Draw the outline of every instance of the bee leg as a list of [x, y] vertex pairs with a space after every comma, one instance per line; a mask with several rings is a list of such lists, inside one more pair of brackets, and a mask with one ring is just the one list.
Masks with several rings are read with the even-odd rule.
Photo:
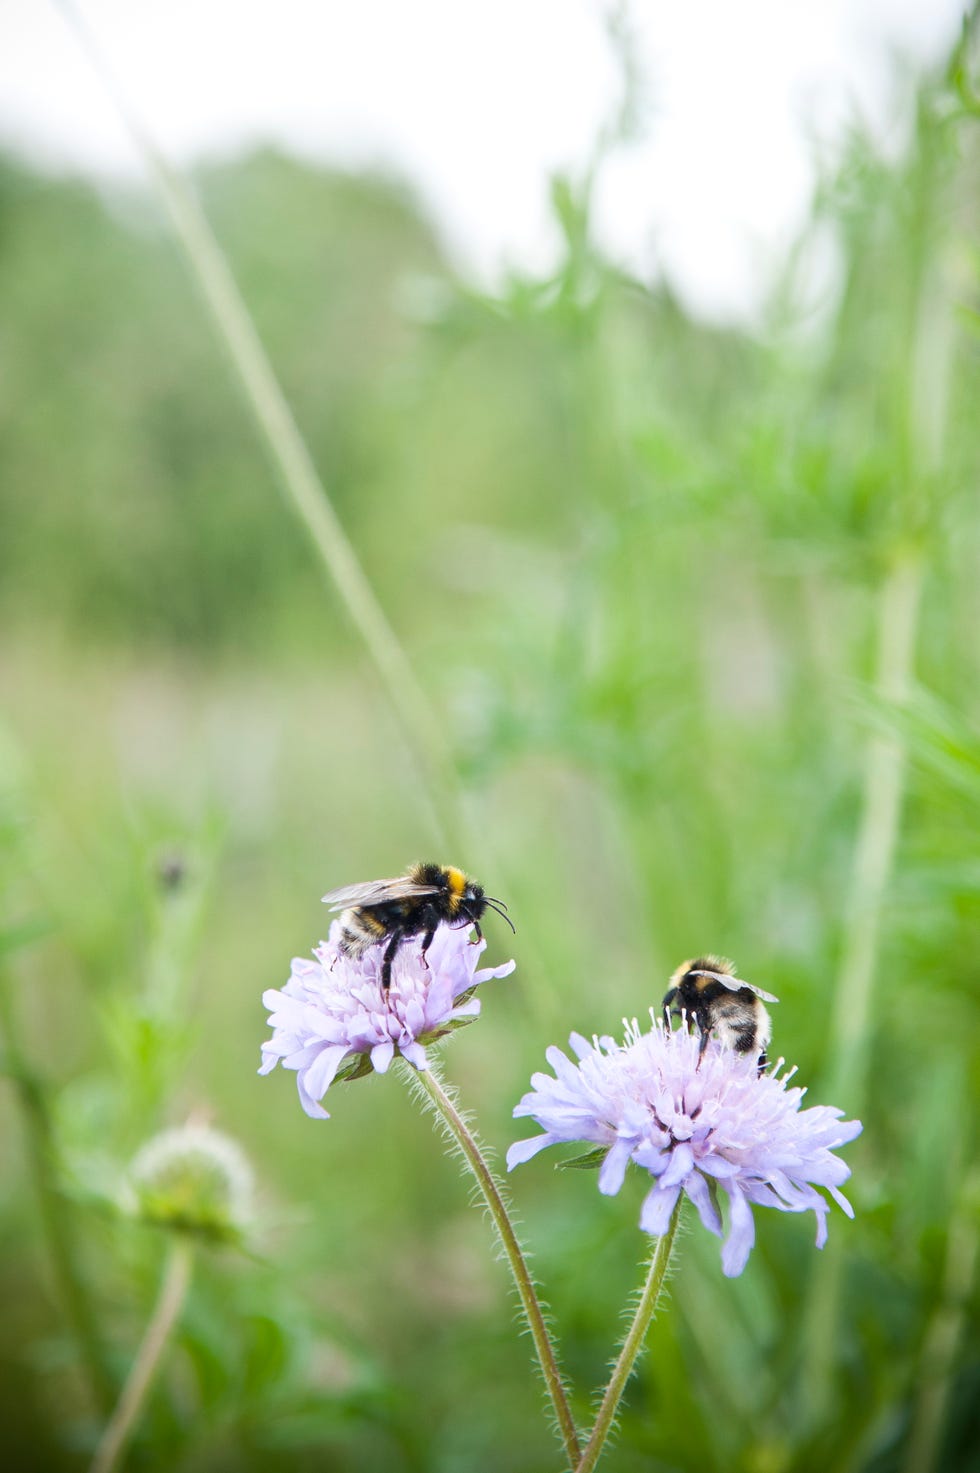
[[473, 925], [476, 932], [476, 940], [470, 944], [479, 944], [483, 939], [483, 934], [479, 922], [474, 920]]
[[664, 1022], [669, 1031], [672, 1026], [672, 1006], [676, 997], [677, 992], [677, 988], [671, 988], [665, 996], [662, 1003]]
[[768, 1057], [765, 1049], [763, 1049], [760, 1054], [758, 1060], [758, 1070], [759, 1074], [762, 1074], [768, 1066]]
[[422, 965], [428, 970], [428, 966], [426, 954], [434, 939], [435, 933], [435, 928], [432, 928], [424, 934], [421, 950], [421, 957]]
[[382, 989], [386, 997], [390, 988], [392, 964], [404, 934], [400, 931], [395, 931], [390, 940], [385, 950], [381, 970], [381, 981]]
[[700, 1065], [707, 1048], [710, 1037], [710, 1029], [707, 1025], [707, 1018], [699, 1018], [697, 1019], [701, 1032], [696, 1068], [696, 1070], [700, 1068]]

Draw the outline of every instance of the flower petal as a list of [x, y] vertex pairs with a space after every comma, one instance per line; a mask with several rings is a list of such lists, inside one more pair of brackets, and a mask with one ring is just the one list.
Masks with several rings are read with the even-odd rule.
[[830, 1185], [828, 1189], [831, 1195], [849, 1218], [854, 1219], [854, 1209], [848, 1198], [843, 1195], [834, 1185]]
[[380, 1074], [386, 1073], [394, 1055], [394, 1044], [392, 1040], [388, 1039], [374, 1045], [370, 1052], [372, 1067]]
[[[425, 1030], [425, 1011], [419, 998], [414, 996], [407, 1002], [404, 1012], [404, 1023], [413, 1035], [417, 1035]], [[451, 1009], [451, 1000], [447, 997], [446, 1001]], [[445, 1013], [448, 1009], [444, 1008], [439, 1010]]]
[[297, 1088], [302, 1107], [309, 1117], [315, 1119], [329, 1119], [329, 1114], [321, 1107], [319, 1103], [310, 1096], [304, 1086], [302, 1073], [297, 1073]]
[[722, 1261], [723, 1273], [728, 1277], [738, 1277], [744, 1269], [755, 1240], [754, 1220], [751, 1209], [739, 1188], [733, 1182], [727, 1188], [730, 1204], [730, 1218], [729, 1233], [722, 1250]]
[[571, 1062], [562, 1051], [555, 1046], [551, 1046], [546, 1051], [545, 1056], [557, 1079], [567, 1087], [577, 1090], [579, 1083], [579, 1076], [578, 1067]]
[[478, 983], [492, 979], [502, 979], [512, 974], [516, 968], [516, 961], [512, 959], [496, 968], [484, 968], [477, 971], [473, 974], [472, 983]]
[[660, 1178], [660, 1186], [662, 1190], [671, 1188], [680, 1183], [692, 1172], [694, 1164], [693, 1151], [688, 1144], [681, 1142], [676, 1145], [671, 1154], [670, 1164]]
[[817, 1248], [822, 1249], [825, 1245], [828, 1236], [827, 1221], [829, 1209], [822, 1200], [819, 1206], [815, 1204], [813, 1209], [817, 1219], [816, 1237], [815, 1242]]
[[304, 1088], [311, 1099], [319, 1101], [332, 1082], [343, 1058], [347, 1052], [346, 1044], [325, 1046], [304, 1072], [303, 1079]]
[[428, 1069], [428, 1058], [424, 1047], [416, 1042], [411, 1042], [400, 1045], [400, 1053], [419, 1070]]
[[550, 1145], [557, 1143], [559, 1138], [549, 1133], [545, 1133], [539, 1136], [519, 1141], [512, 1144], [507, 1151], [506, 1160], [507, 1169], [511, 1170], [516, 1166], [529, 1160], [541, 1150]]
[[720, 1180], [724, 1180], [736, 1177], [740, 1174], [740, 1168], [737, 1163], [718, 1155], [705, 1155], [698, 1159], [698, 1166], [701, 1171]]
[[615, 1142], [607, 1153], [600, 1169], [598, 1183], [600, 1192], [605, 1195], [614, 1195], [621, 1189], [634, 1144], [632, 1138], [620, 1138]]
[[722, 1237], [723, 1233], [721, 1218], [716, 1205], [712, 1198], [707, 1182], [699, 1172], [693, 1170], [684, 1183], [684, 1190], [697, 1209], [701, 1221], [704, 1227], [718, 1237]]
[[644, 1200], [641, 1212], [640, 1227], [648, 1233], [659, 1236], [667, 1232], [673, 1211], [680, 1193], [680, 1186], [664, 1189], [658, 1184], [653, 1187]]

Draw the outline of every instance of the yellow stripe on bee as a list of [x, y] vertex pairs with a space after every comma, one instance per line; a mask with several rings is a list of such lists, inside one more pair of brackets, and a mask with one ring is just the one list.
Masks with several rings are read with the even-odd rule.
[[457, 899], [461, 897], [466, 887], [466, 876], [462, 871], [454, 867], [447, 867], [446, 873], [447, 875], [450, 893]]
[[359, 909], [355, 912], [356, 922], [356, 928], [377, 936], [383, 936], [386, 929], [384, 923], [367, 909]]

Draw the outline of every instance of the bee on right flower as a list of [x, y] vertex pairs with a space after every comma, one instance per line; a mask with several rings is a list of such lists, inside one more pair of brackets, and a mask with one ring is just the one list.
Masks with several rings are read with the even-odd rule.
[[777, 1003], [778, 998], [736, 977], [734, 964], [720, 957], [707, 956], [683, 962], [671, 976], [670, 987], [663, 1000], [664, 1019], [669, 1027], [671, 1016], [684, 1015], [689, 1026], [696, 1025], [700, 1034], [699, 1064], [712, 1034], [723, 1045], [739, 1053], [757, 1055], [760, 1073], [767, 1065], [766, 1050], [771, 1040], [772, 1028], [771, 1019], [762, 1002]]

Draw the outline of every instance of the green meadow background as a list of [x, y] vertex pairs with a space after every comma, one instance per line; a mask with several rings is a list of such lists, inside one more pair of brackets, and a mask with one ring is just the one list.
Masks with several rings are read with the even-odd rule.
[[[489, 1227], [397, 1071], [330, 1091], [328, 1123], [302, 1115], [291, 1075], [257, 1078], [263, 994], [325, 933], [324, 890], [429, 857], [463, 864], [510, 904], [518, 936], [489, 920], [490, 958], [517, 958], [516, 976], [484, 987], [482, 1019], [447, 1042], [442, 1061], [497, 1157], [528, 1127], [510, 1114], [549, 1045], [646, 1015], [682, 957], [718, 950], [778, 998], [773, 1052], [796, 1064], [812, 1098], [864, 1119], [864, 1134], [847, 1151], [856, 1221], [833, 1209], [826, 1252], [814, 1253], [812, 1220], [757, 1210], [758, 1245], [741, 1280], [724, 1280], [716, 1241], [688, 1222], [664, 1306], [605, 1463], [612, 1473], [931, 1473], [980, 1468], [977, 1112], [980, 1075], [980, 104], [968, 46], [937, 76], [908, 81], [904, 150], [886, 158], [857, 122], [822, 164], [811, 220], [770, 276], [766, 306], [753, 332], [698, 322], [669, 289], [625, 275], [594, 246], [590, 197], [629, 120], [603, 138], [590, 169], [553, 183], [561, 264], [547, 279], [515, 273], [492, 295], [459, 278], [434, 225], [402, 182], [329, 171], [265, 150], [202, 169], [194, 181], [337, 510], [434, 712], [459, 778], [438, 804], [345, 610], [287, 500], [156, 200], [0, 160], [0, 942], [0, 1419], [10, 1468], [82, 1469], [154, 1303], [166, 1241], [117, 1209], [127, 1162], [153, 1131], [194, 1117], [235, 1135], [255, 1166], [259, 1204], [248, 1251], [201, 1252], [181, 1328], [129, 1457], [132, 1470], [540, 1473], [563, 1465]], [[613, 1200], [542, 1156], [510, 1182], [584, 1423], [642, 1271], [639, 1174]]]

